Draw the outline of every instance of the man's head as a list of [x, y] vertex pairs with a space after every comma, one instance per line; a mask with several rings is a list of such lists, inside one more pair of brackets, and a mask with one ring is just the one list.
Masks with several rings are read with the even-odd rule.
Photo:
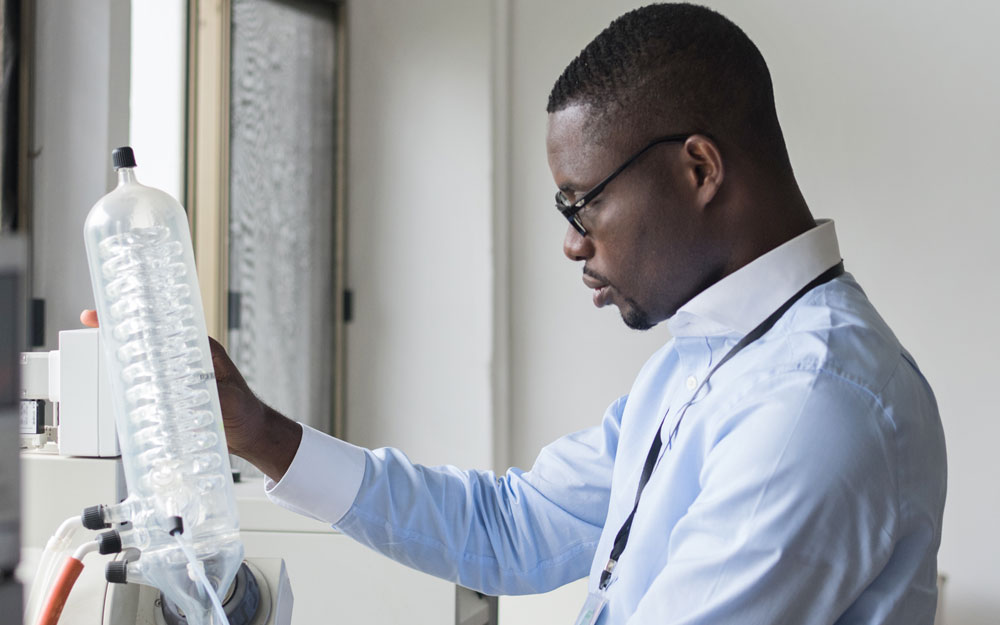
[[[773, 204], [780, 198], [800, 201], [799, 218], [804, 207], [796, 187], [775, 110], [768, 68], [756, 47], [736, 25], [707, 8], [684, 4], [661, 4], [637, 9], [616, 19], [569, 64], [555, 84], [548, 99], [549, 127], [547, 140], [550, 168], [563, 195], [559, 201], [572, 206], [633, 156], [642, 152], [577, 213], [578, 223], [567, 231], [563, 249], [571, 259], [585, 261], [585, 283], [595, 290], [596, 304], [616, 303], [629, 327], [646, 328], [672, 315], [683, 303], [727, 274], [774, 245], [749, 218], [745, 204]], [[757, 222], [780, 215], [781, 208], [759, 208]]]

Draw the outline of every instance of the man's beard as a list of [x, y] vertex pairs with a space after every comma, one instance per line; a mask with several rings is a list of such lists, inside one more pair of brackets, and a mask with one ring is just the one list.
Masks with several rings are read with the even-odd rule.
[[642, 309], [636, 301], [626, 296], [622, 295], [626, 305], [625, 307], [618, 307], [623, 321], [629, 328], [642, 331], [647, 330], [653, 327], [655, 323], [651, 322], [648, 313]]

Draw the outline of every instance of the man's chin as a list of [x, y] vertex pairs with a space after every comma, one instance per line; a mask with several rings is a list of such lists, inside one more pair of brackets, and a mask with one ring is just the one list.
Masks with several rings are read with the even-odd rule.
[[623, 321], [630, 329], [643, 331], [654, 327], [656, 323], [652, 322], [648, 314], [630, 301], [625, 307], [619, 307], [620, 313]]

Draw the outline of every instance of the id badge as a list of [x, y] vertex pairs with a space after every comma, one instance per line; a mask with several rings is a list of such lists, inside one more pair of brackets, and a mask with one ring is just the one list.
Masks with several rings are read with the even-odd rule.
[[594, 625], [597, 621], [606, 605], [608, 600], [605, 591], [596, 590], [590, 592], [575, 622], [575, 625]]

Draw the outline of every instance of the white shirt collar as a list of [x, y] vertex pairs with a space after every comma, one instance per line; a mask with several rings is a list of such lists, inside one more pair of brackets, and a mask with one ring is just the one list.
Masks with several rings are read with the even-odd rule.
[[681, 307], [666, 323], [673, 337], [706, 336], [734, 332], [745, 335], [805, 285], [841, 260], [834, 224], [832, 220], [817, 220], [817, 226], [788, 241], [758, 258], [704, 290]]

